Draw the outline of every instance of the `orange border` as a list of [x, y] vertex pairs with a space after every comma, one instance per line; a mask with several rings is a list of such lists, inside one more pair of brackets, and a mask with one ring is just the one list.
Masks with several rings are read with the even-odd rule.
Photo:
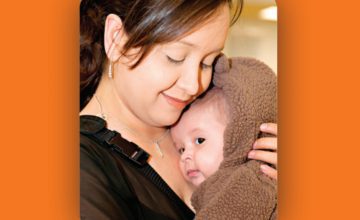
[[[360, 219], [358, 208], [358, 200], [360, 196], [357, 158], [360, 152], [357, 140], [359, 128], [359, 76], [358, 69], [359, 33], [357, 29], [358, 1], [349, 1], [343, 6], [338, 2], [300, 1], [277, 1], [279, 13], [279, 63], [278, 67], [280, 104], [279, 203], [279, 219]], [[0, 18], [2, 32], [0, 36], [1, 50], [1, 80], [0, 93], [2, 122], [1, 127], [0, 191], [1, 203], [0, 219], [38, 219], [65, 220], [79, 219], [78, 134], [78, 62], [79, 20], [78, 1], [41, 1], [6, 1], [2, 3], [2, 12]]]
[[359, 114], [360, 110], [358, 102], [360, 74], [357, 68], [360, 48], [359, 40], [360, 38], [356, 18], [359, 13], [359, 2], [353, 1], [343, 4], [339, 2], [319, 1], [277, 1], [279, 23], [278, 51], [279, 57], [278, 74], [279, 78], [279, 122], [280, 144], [279, 163], [279, 207], [280, 219], [302, 220], [315, 219], [360, 219], [360, 214], [358, 206], [360, 195], [360, 182], [358, 176], [358, 165], [360, 150], [357, 140], [360, 121]]
[[42, 0], [38, 1], [6, 1], [2, 3], [0, 17], [2, 31], [0, 36], [1, 50], [1, 84], [0, 88], [1, 100], [1, 114], [6, 122], [1, 124], [1, 152], [0, 167], [1, 171], [0, 192], [1, 203], [0, 219], [70, 220], [79, 219], [79, 150], [78, 139], [79, 67], [79, 1], [53, 1]]

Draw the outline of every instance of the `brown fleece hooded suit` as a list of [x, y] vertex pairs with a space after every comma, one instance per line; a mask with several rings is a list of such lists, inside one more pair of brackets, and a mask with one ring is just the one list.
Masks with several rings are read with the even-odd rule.
[[237, 58], [227, 59], [224, 55], [216, 62], [213, 84], [223, 90], [230, 112], [230, 119], [224, 134], [224, 148], [223, 152], [224, 158], [217, 172], [204, 181], [194, 193], [191, 200], [196, 212], [196, 220], [207, 219], [245, 219], [243, 220], [254, 219], [258, 220], [267, 219], [276, 219], [277, 213], [277, 188], [276, 181], [271, 179], [260, 171], [260, 166], [261, 162], [247, 159], [247, 155], [256, 139], [264, 135], [259, 131], [260, 123], [271, 122], [277, 123], [277, 78], [271, 69], [263, 63], [251, 58]]

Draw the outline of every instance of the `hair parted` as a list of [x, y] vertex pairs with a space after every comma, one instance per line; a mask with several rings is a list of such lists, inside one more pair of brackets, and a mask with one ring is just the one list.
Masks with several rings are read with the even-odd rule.
[[129, 0], [82, 0], [80, 4], [80, 106], [80, 110], [84, 107], [90, 99], [97, 87], [101, 78], [106, 57], [104, 46], [104, 28], [107, 15], [112, 14], [116, 14], [121, 18], [124, 30], [127, 35], [128, 39], [124, 46], [122, 53], [125, 54], [129, 49], [136, 48], [140, 48], [136, 63], [130, 68], [135, 68], [151, 50], [156, 45], [173, 41], [187, 34], [196, 27], [209, 19], [217, 10], [222, 4], [228, 4], [233, 9], [232, 24], [237, 20], [242, 10], [243, 0], [238, 0], [234, 2], [230, 0]]

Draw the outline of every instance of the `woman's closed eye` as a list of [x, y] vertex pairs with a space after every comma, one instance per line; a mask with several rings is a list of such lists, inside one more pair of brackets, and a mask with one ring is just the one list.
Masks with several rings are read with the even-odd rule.
[[185, 60], [185, 58], [181, 59], [175, 59], [167, 55], [167, 58], [169, 62], [176, 64], [182, 64]]
[[[167, 58], [169, 62], [173, 63], [179, 65], [177, 64], [182, 64], [185, 60], [185, 58], [181, 59], [176, 59], [171, 57], [167, 55]], [[204, 69], [211, 69], [213, 65], [212, 63], [210, 64], [201, 63], [201, 68]]]
[[204, 69], [212, 69], [213, 67], [214, 62], [216, 58], [218, 55], [217, 56], [204, 59], [202, 63], [201, 62], [201, 67]]
[[199, 137], [195, 139], [195, 144], [199, 145], [203, 143], [206, 139], [204, 138]]
[[203, 69], [211, 69], [213, 65], [211, 63], [210, 65], [203, 63], [201, 63], [202, 70]]

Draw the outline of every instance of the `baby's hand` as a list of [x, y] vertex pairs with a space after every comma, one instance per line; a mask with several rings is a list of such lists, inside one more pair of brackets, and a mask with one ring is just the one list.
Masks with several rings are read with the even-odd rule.
[[[277, 164], [277, 137], [264, 137], [256, 140], [253, 146], [253, 150], [249, 152], [248, 157], [248, 158], [253, 159], [259, 160], [273, 165], [275, 168], [265, 164], [260, 165], [261, 171], [272, 178], [277, 180], [277, 168], [276, 170]], [[260, 130], [263, 132], [275, 135], [277, 135], [277, 124], [271, 123], [261, 124]]]

